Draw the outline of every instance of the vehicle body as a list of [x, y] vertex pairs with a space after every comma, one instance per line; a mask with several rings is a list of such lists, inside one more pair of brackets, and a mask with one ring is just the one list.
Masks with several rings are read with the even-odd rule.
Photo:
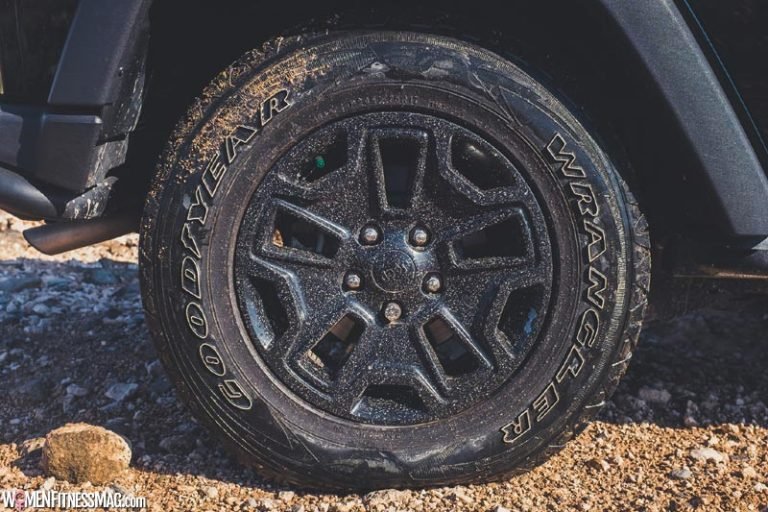
[[[179, 141], [193, 114], [172, 129], [187, 110], [211, 108], [218, 85], [199, 104], [194, 102], [209, 81], [236, 80], [238, 74], [215, 75], [246, 51], [272, 40], [263, 60], [240, 60], [242, 68], [265, 65], [286, 39], [299, 54], [302, 46], [290, 36], [355, 31], [411, 31], [450, 37], [498, 53], [547, 85], [552, 96], [564, 104], [610, 156], [648, 219], [655, 257], [653, 302], [667, 300], [676, 278], [768, 278], [768, 94], [768, 32], [768, 7], [754, 0], [683, 0], [543, 2], [521, 1], [502, 6], [487, 1], [453, 8], [434, 1], [415, 7], [399, 2], [359, 7], [353, 2], [301, 2], [287, 6], [244, 1], [105, 0], [5, 0], [0, 9], [0, 208], [22, 218], [49, 221], [24, 233], [28, 241], [43, 252], [57, 253], [105, 240], [139, 229], [143, 205], [158, 192], [150, 187], [165, 141]], [[292, 90], [276, 90], [250, 106], [260, 114], [260, 125], [239, 125], [223, 142], [224, 154], [232, 164], [239, 150], [292, 102]], [[585, 163], [557, 130], [541, 154], [566, 176], [574, 177]], [[224, 379], [219, 385], [236, 409], [245, 392], [237, 381]], [[415, 482], [383, 477], [371, 485], [410, 485]], [[511, 421], [502, 436], [507, 443], [516, 437]], [[413, 116], [401, 123], [418, 131], [421, 122]], [[196, 326], [200, 318], [187, 307], [187, 321]], [[361, 285], [354, 277], [343, 285], [347, 292]], [[411, 256], [397, 264], [410, 272]], [[436, 294], [443, 283], [424, 284]], [[401, 258], [401, 249], [387, 253], [387, 258]], [[199, 197], [186, 200], [206, 208]], [[378, 244], [375, 227], [369, 245]], [[212, 350], [209, 362], [221, 357]], [[411, 246], [419, 244], [411, 230]]]

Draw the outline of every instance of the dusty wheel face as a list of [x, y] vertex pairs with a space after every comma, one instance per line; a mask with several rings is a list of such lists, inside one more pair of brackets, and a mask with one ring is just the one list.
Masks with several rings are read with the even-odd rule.
[[339, 489], [448, 484], [497, 478], [531, 466], [579, 429], [616, 384], [637, 338], [648, 286], [648, 241], [644, 223], [613, 166], [584, 129], [548, 91], [512, 65], [481, 49], [457, 41], [414, 34], [382, 33], [290, 40], [277, 51], [247, 56], [214, 83], [174, 136], [154, 185], [143, 224], [142, 275], [147, 315], [161, 356], [181, 391], [199, 415], [245, 458], [273, 476], [313, 486]]
[[[485, 400], [513, 375], [539, 336], [549, 305], [552, 282], [552, 255], [545, 219], [535, 195], [515, 164], [487, 141], [460, 125], [428, 114], [381, 112], [353, 116], [319, 129], [303, 139], [277, 161], [251, 198], [240, 229], [234, 271], [240, 310], [253, 345], [274, 374], [302, 399], [335, 416], [371, 424], [406, 425], [446, 418]], [[466, 176], [480, 179], [483, 189], [468, 180]]]

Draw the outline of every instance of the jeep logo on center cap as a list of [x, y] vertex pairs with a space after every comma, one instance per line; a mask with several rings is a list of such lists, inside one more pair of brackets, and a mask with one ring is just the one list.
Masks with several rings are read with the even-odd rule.
[[381, 289], [388, 292], [399, 292], [412, 285], [416, 275], [416, 266], [411, 256], [403, 251], [391, 250], [378, 254], [375, 258], [373, 263], [372, 274], [373, 279], [376, 285]]

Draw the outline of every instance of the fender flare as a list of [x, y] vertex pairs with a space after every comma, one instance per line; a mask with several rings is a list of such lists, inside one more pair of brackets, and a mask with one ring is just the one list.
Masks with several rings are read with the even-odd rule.
[[621, 0], [600, 0], [601, 4], [621, 30], [657, 87], [679, 125], [700, 165], [701, 177], [709, 186], [717, 200], [718, 216], [723, 222], [726, 234], [739, 238], [763, 239], [768, 235], [768, 178], [744, 127], [722, 84], [681, 11], [673, 0], [648, 0], [641, 2]]

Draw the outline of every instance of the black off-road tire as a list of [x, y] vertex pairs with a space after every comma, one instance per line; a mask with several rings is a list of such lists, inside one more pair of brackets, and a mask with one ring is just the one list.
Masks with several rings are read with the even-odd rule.
[[[644, 218], [608, 155], [561, 101], [543, 85], [499, 56], [462, 41], [413, 33], [338, 33], [280, 40], [249, 53], [216, 78], [177, 127], [160, 162], [142, 219], [140, 261], [145, 313], [160, 356], [179, 392], [201, 419], [244, 459], [274, 478], [311, 487], [344, 490], [471, 483], [506, 477], [539, 464], [579, 431], [613, 391], [630, 358], [640, 330], [650, 279], [649, 236]], [[409, 185], [395, 190], [390, 169], [404, 171]], [[420, 239], [412, 231], [422, 224], [427, 235]], [[393, 301], [401, 311], [380, 311]], [[447, 336], [436, 335], [435, 318]], [[338, 330], [341, 314], [349, 329]], [[443, 279], [427, 285], [431, 274]]]

